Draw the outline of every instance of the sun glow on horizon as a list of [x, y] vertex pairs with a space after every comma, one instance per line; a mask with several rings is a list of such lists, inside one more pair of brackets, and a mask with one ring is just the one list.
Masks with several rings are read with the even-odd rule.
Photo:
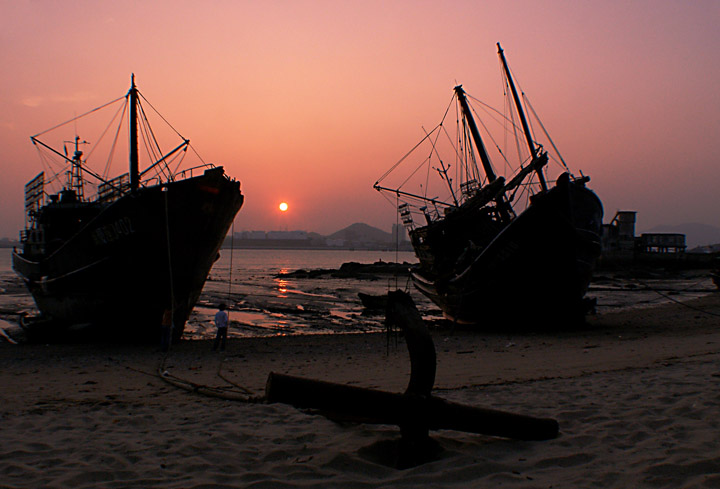
[[288, 204], [285, 202], [281, 202], [278, 207], [281, 212], [286, 212], [289, 208]]

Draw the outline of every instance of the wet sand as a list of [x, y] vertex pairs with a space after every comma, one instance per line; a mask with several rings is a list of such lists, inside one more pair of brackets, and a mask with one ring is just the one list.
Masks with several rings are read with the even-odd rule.
[[183, 487], [459, 487], [565, 488], [590, 487], [720, 487], [720, 448], [716, 442], [720, 426], [720, 294], [715, 293], [683, 304], [671, 303], [643, 309], [608, 312], [590, 318], [582, 330], [538, 334], [476, 333], [435, 328], [432, 332], [437, 352], [437, 374], [434, 394], [461, 403], [556, 419], [560, 425], [560, 437], [547, 441], [519, 441], [451, 431], [431, 433], [443, 450], [436, 461], [405, 470], [393, 469], [377, 450], [378, 442], [398, 439], [397, 426], [336, 423], [286, 405], [226, 400], [180, 389], [165, 381], [157, 371], [193, 384], [237, 391], [238, 385], [261, 397], [270, 371], [402, 393], [408, 383], [410, 366], [403, 338], [388, 343], [384, 333], [231, 339], [226, 353], [212, 352], [210, 341], [190, 341], [174, 346], [166, 358], [151, 346], [0, 344], [0, 420], [0, 487]]

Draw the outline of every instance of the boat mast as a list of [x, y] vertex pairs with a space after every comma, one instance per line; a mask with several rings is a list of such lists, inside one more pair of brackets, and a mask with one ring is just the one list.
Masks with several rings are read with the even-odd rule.
[[466, 97], [465, 92], [461, 85], [457, 85], [454, 89], [458, 98], [462, 111], [470, 129], [472, 136], [481, 159], [483, 167], [489, 182], [494, 182], [497, 178], [492, 167], [485, 147], [476, 124], [470, 110]]
[[130, 106], [130, 153], [129, 157], [130, 161], [130, 168], [129, 173], [131, 190], [136, 191], [139, 187], [139, 169], [138, 146], [137, 117], [138, 93], [134, 80], [134, 73], [131, 76], [131, 87], [128, 93]]
[[[462, 86], [458, 85], [455, 89], [464, 117], [467, 122], [477, 149], [481, 159], [484, 170], [488, 179], [488, 183], [494, 183], [498, 178], [495, 174], [485, 147], [476, 124], [473, 117]], [[501, 191], [495, 198], [500, 216], [503, 220], [508, 220], [512, 218], [512, 209], [505, 196], [504, 191]]]
[[[501, 59], [508, 84], [510, 87], [519, 116], [521, 120], [526, 139], [532, 156], [532, 160], [535, 161], [538, 157], [538, 150], [533, 140], [525, 114], [522, 108], [521, 102], [508, 66], [503, 50], [498, 41], [497, 45], [499, 55]], [[537, 168], [536, 171], [543, 191], [547, 190], [546, 182], [541, 168]]]

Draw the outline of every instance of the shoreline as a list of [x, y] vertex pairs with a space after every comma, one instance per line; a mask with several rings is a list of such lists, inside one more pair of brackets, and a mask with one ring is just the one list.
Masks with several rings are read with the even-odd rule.
[[[641, 309], [632, 309], [590, 316], [582, 328], [541, 332], [521, 332], [475, 331], [464, 327], [453, 331], [446, 328], [430, 328], [437, 355], [437, 371], [435, 389], [446, 390], [565, 377], [631, 368], [649, 367], [659, 362], [720, 352], [720, 294], [712, 294], [686, 303], [668, 303]], [[241, 385], [250, 385], [254, 391], [262, 391], [266, 377], [271, 371], [369, 387], [400, 391], [406, 387], [410, 369], [409, 357], [401, 335], [389, 337], [383, 332], [351, 332], [342, 333], [230, 338], [227, 352], [211, 352], [212, 339], [184, 340], [172, 347], [167, 357], [169, 368], [189, 369], [195, 378], [216, 372], [203, 372], [206, 361], [216, 366], [221, 359], [223, 367], [237, 376]], [[3, 341], [0, 345], [0, 379], [6, 380], [8, 374], [26, 364], [36, 370], [38, 360], [60, 360], [53, 370], [69, 368], [74, 360], [83, 364], [103, 363], [105, 357], [138, 364], [145, 370], [152, 370], [164, 355], [157, 352], [157, 345], [139, 344], [114, 344], [101, 342], [48, 344], [36, 343], [12, 344]]]

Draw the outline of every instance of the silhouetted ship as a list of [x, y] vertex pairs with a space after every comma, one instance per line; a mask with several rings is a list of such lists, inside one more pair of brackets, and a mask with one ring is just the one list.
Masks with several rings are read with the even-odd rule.
[[[22, 251], [13, 253], [13, 269], [24, 279], [41, 313], [39, 324], [54, 332], [89, 328], [88, 333], [136, 339], [157, 339], [164, 310], [173, 310], [174, 338], [182, 336], [184, 325], [198, 298], [225, 237], [244, 200], [239, 181], [229, 178], [222, 168], [203, 163], [196, 167], [178, 171], [190, 145], [188, 140], [180, 137], [181, 143], [170, 152], [162, 154], [155, 134], [148, 124], [148, 116], [133, 78], [129, 93], [113, 101], [122, 106], [114, 116], [121, 121], [116, 132], [106, 130], [103, 134], [114, 134], [113, 149], [124, 118], [128, 120], [130, 172], [111, 179], [105, 178], [87, 165], [79, 146], [86, 143], [76, 136], [72, 142], [74, 154], [70, 157], [40, 140], [38, 135], [31, 138], [43, 156], [58, 159], [66, 169], [55, 174], [66, 178], [59, 193], [48, 194], [46, 188], [54, 179], [46, 180], [44, 171], [25, 186], [26, 227], [21, 233]], [[151, 165], [140, 171], [138, 134], [148, 147]], [[89, 198], [84, 193], [95, 189], [95, 194]], [[40, 134], [49, 133], [64, 124]]]
[[[581, 318], [592, 303], [584, 298], [596, 260], [600, 254], [603, 211], [601, 201], [586, 185], [590, 178], [573, 176], [560, 156], [556, 162], [563, 168], [552, 186], [549, 181], [549, 154], [535, 139], [499, 42], [498, 47], [508, 99], [512, 98], [507, 116], [486, 106], [474, 109], [461, 85], [454, 88], [455, 110], [447, 109], [444, 120], [373, 186], [395, 202], [420, 263], [413, 272], [414, 286], [442, 309], [446, 317], [459, 322], [482, 324], [491, 327], [502, 327], [515, 320], [531, 320], [530, 328], [545, 320], [572, 321]], [[518, 169], [508, 171], [507, 178], [496, 174], [474, 116], [482, 109], [516, 134], [515, 144], [522, 163]], [[401, 164], [408, 162], [423, 144], [429, 146], [409, 177], [405, 172], [400, 183], [391, 188], [387, 183]], [[457, 138], [451, 137], [443, 122], [448, 114], [456, 115]], [[432, 172], [441, 182], [447, 197], [438, 196], [430, 185]], [[509, 167], [508, 155], [499, 148], [496, 139], [488, 139], [501, 157], [505, 168]], [[422, 177], [419, 192], [409, 187], [418, 176]], [[442, 160], [442, 146], [449, 148], [450, 159]]]

